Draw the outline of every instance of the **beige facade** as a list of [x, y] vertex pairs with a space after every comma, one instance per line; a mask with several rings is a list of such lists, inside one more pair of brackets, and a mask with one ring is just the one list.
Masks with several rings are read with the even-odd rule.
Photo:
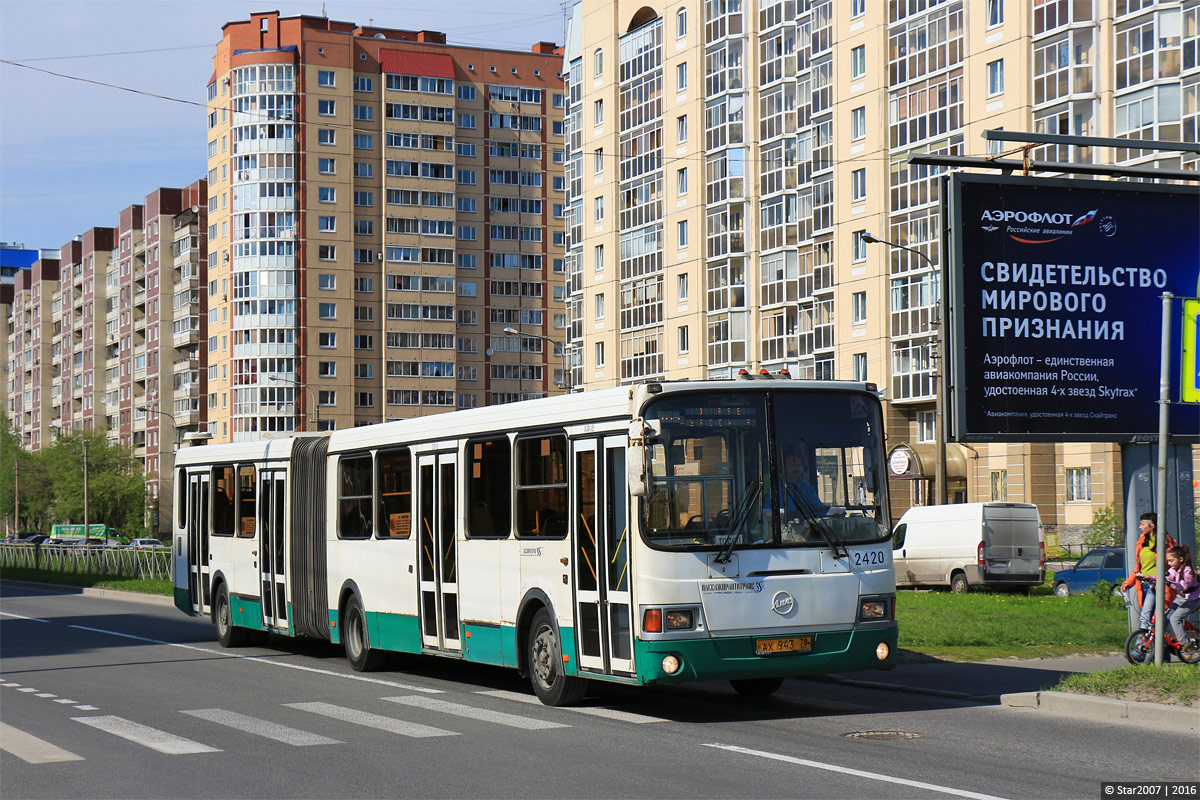
[[[934, 452], [941, 253], [940, 170], [906, 163], [911, 154], [993, 155], [1003, 151], [981, 138], [986, 129], [1197, 141], [1200, 1], [1149, 3], [1126, 0], [990, 0], [937, 2], [853, 0], [625, 2], [576, 2], [567, 41], [568, 308], [575, 383], [590, 388], [652, 378], [727, 377], [740, 370], [788, 370], [793, 376], [869, 380], [880, 386], [888, 408], [889, 444]], [[1109, 444], [951, 446], [950, 501], [1002, 499], [1038, 503], [1045, 523], [1065, 531], [1089, 524], [1094, 511], [1121, 499], [1120, 448]], [[1196, 161], [1171, 153], [1039, 147], [1031, 157], [1196, 168]], [[931, 471], [892, 480], [893, 510], [934, 501]], [[864, 232], [902, 247], [865, 243]]]
[[554, 391], [566, 381], [549, 341], [565, 337], [562, 160], [562, 58], [545, 42], [524, 53], [451, 46], [441, 33], [368, 28], [324, 18], [263, 14], [225, 25], [209, 88], [209, 238], [212, 254], [207, 292], [208, 426], [216, 441], [246, 440], [311, 428], [338, 428], [523, 399]]

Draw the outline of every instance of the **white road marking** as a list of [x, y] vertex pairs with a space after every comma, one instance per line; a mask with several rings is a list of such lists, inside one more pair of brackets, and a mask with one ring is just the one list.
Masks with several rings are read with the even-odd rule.
[[169, 755], [176, 755], [215, 752], [220, 752], [219, 749], [119, 717], [109, 715], [88, 717], [73, 718], [73, 720]]
[[71, 704], [73, 705], [79, 702], [72, 699], [68, 699], [62, 698], [64, 699], [58, 699], [53, 702], [60, 704]]
[[704, 742], [703, 746], [774, 760], [806, 767], [931, 791], [976, 800], [1005, 800], [996, 796], [876, 773], [779, 754], [745, 748], [738, 746]]
[[19, 692], [26, 693], [32, 693], [39, 691], [35, 688], [31, 687], [24, 687], [18, 689]]
[[183, 710], [181, 713], [294, 746], [304, 746], [338, 744], [343, 742], [316, 734], [223, 709], [213, 708], [209, 709]]
[[94, 711], [99, 710], [98, 707], [93, 706], [84, 704], [85, 705], [76, 705], [75, 708], [80, 711]]
[[0, 685], [6, 688], [12, 688], [21, 686], [21, 684], [14, 682], [7, 682]]
[[569, 727], [564, 724], [501, 712], [420, 696], [381, 697], [381, 699], [386, 701], [463, 717], [485, 721], [507, 726], [529, 730], [534, 730]]
[[339, 678], [348, 679], [392, 687], [398, 689], [439, 695], [443, 690], [413, 685], [355, 674], [348, 674], [296, 664], [274, 661], [264, 657], [242, 655], [209, 648], [155, 639], [108, 630], [76, 625], [71, 625], [72, 628], [121, 637], [150, 643], [197, 651], [205, 654], [237, 659]]
[[371, 713], [320, 702], [283, 704], [287, 707], [310, 712], [331, 718], [414, 738], [422, 738], [459, 735], [454, 732]]
[[[570, 707], [562, 707], [561, 710], [575, 712], [637, 724], [642, 724], [666, 721], [662, 718], [651, 716], [604, 707], [574, 706]], [[536, 696], [503, 690], [485, 690], [474, 693], [535, 705], [543, 705]]]
[[46, 763], [84, 760], [82, 756], [77, 755], [0, 721], [0, 749], [5, 751], [29, 763]]
[[58, 696], [52, 693], [38, 693], [35, 697], [42, 698], [54, 698]]
[[38, 618], [24, 616], [8, 612], [0, 612], [0, 617], [9, 617], [17, 619], [44, 623], [49, 622], [49, 620]]

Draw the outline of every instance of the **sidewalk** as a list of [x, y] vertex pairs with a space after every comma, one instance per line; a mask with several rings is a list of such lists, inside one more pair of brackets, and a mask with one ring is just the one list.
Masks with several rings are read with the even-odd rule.
[[[1116, 669], [1129, 665], [1122, 655], [1108, 655], [1024, 660], [1002, 660], [983, 662], [945, 662], [902, 664], [887, 672], [864, 672], [828, 676], [835, 682], [846, 685], [923, 694], [1104, 721], [1120, 721], [1157, 727], [1168, 725], [1186, 730], [1200, 730], [1200, 708], [1133, 701], [1061, 692], [1045, 691], [1067, 675]], [[1173, 661], [1180, 668], [1196, 668]]]

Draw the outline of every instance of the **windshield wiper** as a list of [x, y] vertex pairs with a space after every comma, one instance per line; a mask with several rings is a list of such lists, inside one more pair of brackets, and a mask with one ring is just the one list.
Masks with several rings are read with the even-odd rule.
[[809, 525], [829, 544], [835, 556], [839, 558], [848, 558], [848, 551], [843, 541], [835, 536], [824, 523], [814, 507], [812, 501], [804, 496], [796, 482], [785, 484], [788, 497], [804, 516]]
[[762, 490], [762, 480], [747, 482], [747, 491], [732, 511], [728, 525], [721, 533], [728, 534], [721, 551], [714, 560], [715, 563], [729, 563], [734, 546], [740, 534], [740, 528], [749, 517], [752, 508]]

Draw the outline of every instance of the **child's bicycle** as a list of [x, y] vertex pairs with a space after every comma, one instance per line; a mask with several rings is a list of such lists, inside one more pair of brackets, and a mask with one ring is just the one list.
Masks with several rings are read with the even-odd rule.
[[[1154, 640], [1156, 620], [1152, 618], [1150, 629], [1137, 629], [1130, 634], [1125, 644], [1124, 653], [1128, 661], [1134, 665], [1154, 662]], [[1189, 634], [1190, 640], [1187, 648], [1182, 648], [1174, 635], [1168, 632], [1164, 632], [1164, 661], [1168, 660], [1172, 653], [1185, 663], [1192, 664], [1200, 663], [1200, 633], [1188, 618], [1184, 623], [1185, 630]]]

